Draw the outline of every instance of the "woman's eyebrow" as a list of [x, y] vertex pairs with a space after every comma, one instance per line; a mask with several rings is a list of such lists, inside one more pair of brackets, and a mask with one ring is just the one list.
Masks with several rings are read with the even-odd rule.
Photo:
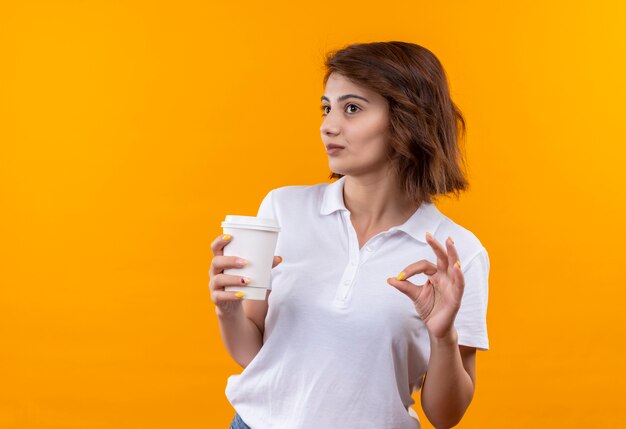
[[[338, 98], [337, 101], [340, 102], [346, 99], [351, 98], [357, 98], [369, 103], [369, 100], [361, 96], [353, 94], [345, 94], [347, 95], [343, 95]], [[321, 97], [321, 101], [325, 100], [330, 102], [329, 98], [325, 97], [327, 96], [323, 96]]]

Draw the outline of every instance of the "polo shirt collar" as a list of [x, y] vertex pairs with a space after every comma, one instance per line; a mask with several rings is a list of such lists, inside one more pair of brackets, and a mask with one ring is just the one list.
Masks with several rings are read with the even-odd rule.
[[[433, 234], [443, 219], [443, 215], [433, 203], [423, 202], [413, 215], [401, 225], [390, 228], [389, 231], [400, 230], [404, 232], [416, 240], [426, 244], [425, 233], [429, 232]], [[343, 196], [343, 189], [346, 177], [344, 176], [333, 182], [327, 185], [324, 191], [320, 210], [320, 214], [327, 215], [339, 210], [349, 212], [344, 203]]]

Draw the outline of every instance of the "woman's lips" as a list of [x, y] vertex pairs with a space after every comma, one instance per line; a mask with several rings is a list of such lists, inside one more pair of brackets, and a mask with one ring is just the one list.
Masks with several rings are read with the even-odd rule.
[[340, 151], [344, 149], [344, 147], [331, 145], [326, 148], [328, 154], [330, 155], [339, 153]]

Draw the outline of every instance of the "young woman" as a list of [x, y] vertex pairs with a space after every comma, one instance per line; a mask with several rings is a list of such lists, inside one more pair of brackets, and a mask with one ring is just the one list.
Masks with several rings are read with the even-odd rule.
[[241, 277], [223, 274], [224, 268], [239, 267], [235, 257], [224, 257], [222, 248], [237, 237], [218, 236], [212, 244], [210, 289], [226, 349], [245, 370], [229, 378], [225, 393], [237, 412], [230, 428], [279, 429], [332, 429], [337, 428], [420, 429], [411, 394], [421, 388], [421, 405], [429, 421], [437, 428], [449, 428], [458, 424], [472, 400], [476, 383], [475, 364], [476, 349], [489, 349], [486, 322], [489, 264], [488, 252], [474, 234], [442, 214], [432, 202], [436, 197], [465, 190], [468, 185], [460, 167], [462, 160], [459, 141], [465, 130], [464, 118], [451, 100], [443, 66], [427, 48], [401, 41], [351, 45], [327, 55], [321, 135], [335, 182], [306, 186], [286, 186], [269, 191], [262, 202], [257, 216], [277, 219], [281, 226], [272, 274], [272, 288], [265, 301], [244, 300], [223, 287], [245, 283]]

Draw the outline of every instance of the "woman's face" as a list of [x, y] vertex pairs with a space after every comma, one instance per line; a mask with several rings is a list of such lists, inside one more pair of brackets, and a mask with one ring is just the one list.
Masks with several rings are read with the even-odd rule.
[[[355, 84], [340, 74], [332, 73], [327, 82], [325, 89], [325, 94], [322, 98], [322, 109], [324, 117], [320, 130], [323, 142], [329, 158], [329, 168], [336, 173], [352, 176], [356, 176], [386, 168], [387, 160], [385, 155], [388, 137], [389, 109], [387, 100], [380, 94]], [[329, 150], [329, 145], [339, 145], [344, 148], [337, 150]]]

